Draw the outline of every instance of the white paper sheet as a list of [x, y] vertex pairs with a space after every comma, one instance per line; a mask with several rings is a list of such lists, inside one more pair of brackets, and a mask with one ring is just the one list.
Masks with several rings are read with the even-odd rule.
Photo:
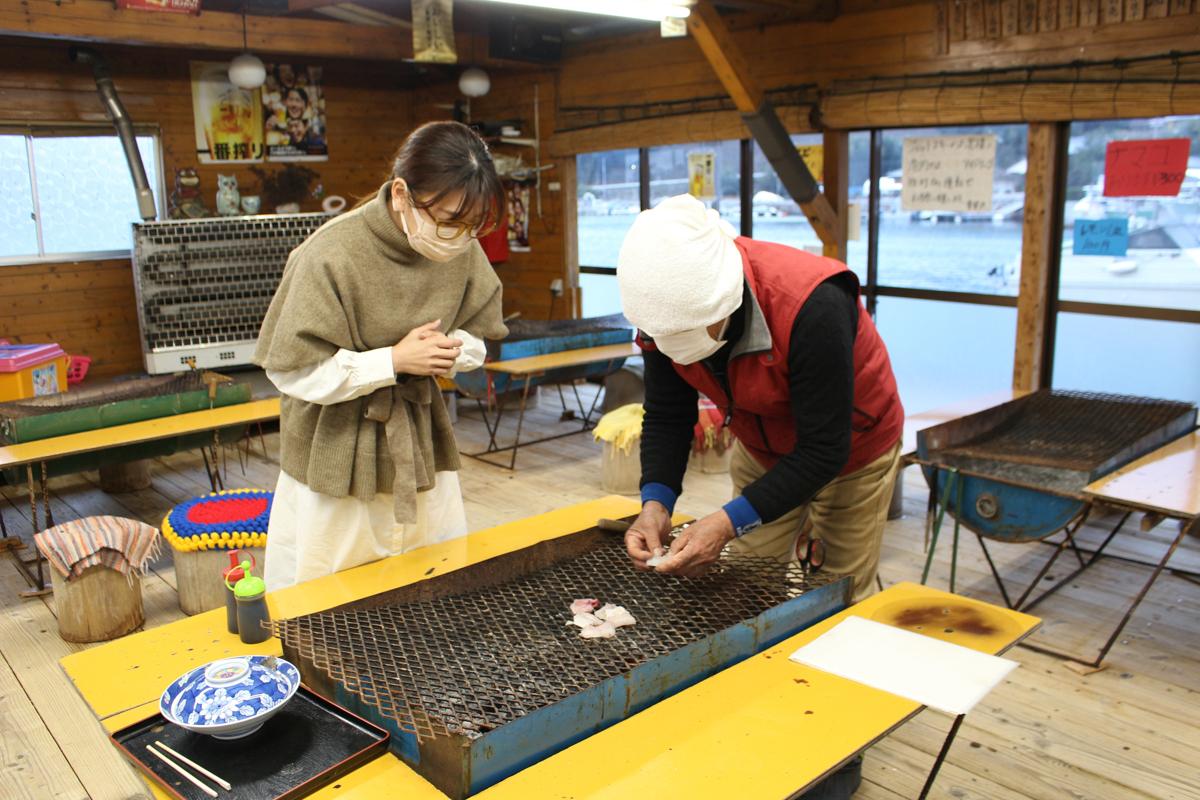
[[1017, 666], [1016, 662], [852, 615], [790, 656], [790, 660], [879, 689], [952, 714], [965, 714]]

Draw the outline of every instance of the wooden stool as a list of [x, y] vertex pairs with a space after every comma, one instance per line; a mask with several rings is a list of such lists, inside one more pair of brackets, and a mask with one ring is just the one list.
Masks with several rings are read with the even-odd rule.
[[[193, 615], [224, 606], [226, 589], [221, 575], [229, 566], [229, 550], [198, 551], [173, 552], [180, 608], [186, 614]], [[256, 563], [255, 574], [259, 574], [265, 562], [265, 548], [257, 547], [250, 548], [242, 547], [238, 551], [253, 557]]]
[[142, 626], [144, 620], [140, 578], [127, 576], [104, 565], [96, 565], [86, 569], [76, 578], [69, 580], [54, 569], [50, 570], [54, 590], [55, 608], [60, 634], [65, 641], [80, 643], [106, 641], [129, 633]]
[[165, 517], [162, 526], [163, 537], [171, 545], [174, 559], [180, 608], [186, 614], [193, 615], [224, 606], [226, 590], [222, 575], [229, 565], [229, 552], [237, 549], [256, 562], [255, 573], [261, 575], [265, 564], [265, 540], [273, 493], [265, 490], [240, 489], [217, 492], [192, 499], [173, 508]]

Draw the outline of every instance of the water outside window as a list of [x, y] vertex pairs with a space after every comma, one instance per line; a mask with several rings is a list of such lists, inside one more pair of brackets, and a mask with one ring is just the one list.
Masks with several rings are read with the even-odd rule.
[[639, 159], [637, 149], [630, 149], [577, 155], [577, 211], [579, 262], [581, 266], [604, 267], [615, 267], [621, 243], [639, 210]]
[[[753, 207], [753, 239], [775, 242], [815, 252], [820, 252], [821, 242], [799, 207], [792, 199], [756, 142], [754, 146]], [[849, 180], [848, 198], [850, 203], [857, 205], [860, 224], [859, 237], [849, 240], [847, 263], [865, 285], [867, 268], [867, 228], [868, 198], [864, 191], [869, 188], [870, 150], [870, 133], [865, 131], [850, 133]], [[824, 144], [821, 134], [801, 134], [790, 137], [796, 146], [811, 146]]]
[[[991, 125], [883, 131], [882, 138], [878, 283], [885, 286], [1016, 296], [1018, 292], [1027, 143], [1027, 125]], [[901, 205], [903, 141], [908, 137], [955, 136], [967, 134], [991, 134], [996, 136], [996, 147], [991, 210], [978, 212], [905, 210]], [[865, 194], [870, 182], [860, 188]]]

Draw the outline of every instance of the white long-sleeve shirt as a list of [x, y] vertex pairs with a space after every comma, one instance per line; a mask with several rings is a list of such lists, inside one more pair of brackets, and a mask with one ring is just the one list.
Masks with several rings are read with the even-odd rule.
[[[393, 370], [391, 347], [386, 347], [362, 352], [339, 349], [332, 357], [312, 366], [286, 371], [266, 370], [267, 376], [282, 393], [300, 400], [321, 405], [329, 405], [354, 399], [395, 383], [396, 377]], [[486, 349], [483, 341], [462, 330], [457, 330], [448, 335], [464, 342], [449, 376], [478, 368], [485, 361]]]
[[[392, 496], [384, 492], [367, 502], [351, 496], [335, 497], [319, 494], [281, 470], [275, 493], [269, 525], [264, 573], [268, 588], [273, 590], [467, 533], [467, 523], [457, 473], [438, 472], [433, 489], [417, 494], [417, 522], [410, 524], [395, 523]], [[304, 401], [324, 405], [348, 401], [396, 383], [389, 346], [359, 353], [342, 349], [318, 365], [282, 372], [267, 370], [267, 376], [282, 393]], [[485, 359], [485, 343], [459, 329], [449, 335], [464, 342], [451, 374], [480, 367]]]

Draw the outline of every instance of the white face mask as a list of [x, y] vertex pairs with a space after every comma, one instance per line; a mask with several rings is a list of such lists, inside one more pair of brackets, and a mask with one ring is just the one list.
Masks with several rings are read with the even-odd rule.
[[410, 204], [406, 204], [416, 222], [415, 227], [408, 224], [408, 214], [401, 210], [399, 214], [402, 227], [411, 247], [419, 254], [433, 261], [441, 263], [448, 262], [466, 251], [472, 243], [472, 237], [462, 234], [449, 241], [438, 237], [436, 224], [426, 218], [420, 210]]
[[652, 337], [658, 350], [675, 362], [682, 365], [689, 365], [705, 359], [717, 352], [724, 344], [724, 337], [730, 320], [726, 319], [716, 340], [710, 336], [706, 326], [673, 334], [660, 335]]

